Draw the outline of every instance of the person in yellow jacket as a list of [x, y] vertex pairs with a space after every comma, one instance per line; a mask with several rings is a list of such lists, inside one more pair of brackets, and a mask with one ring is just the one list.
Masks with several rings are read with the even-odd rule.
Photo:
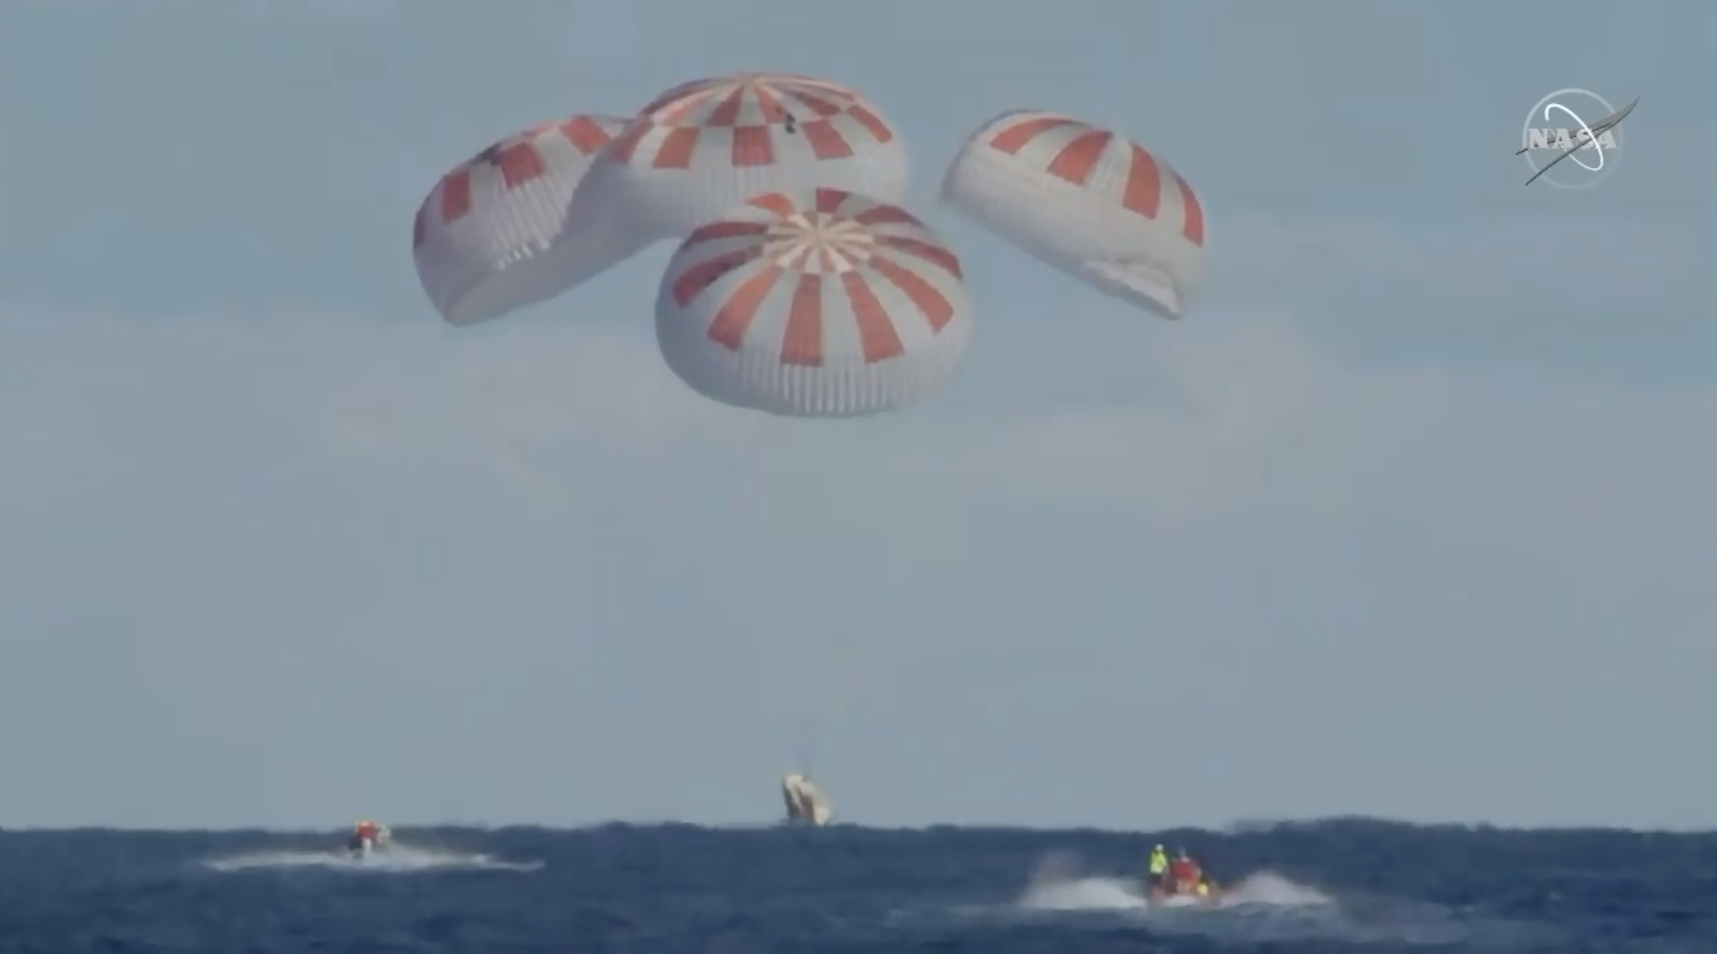
[[1149, 885], [1156, 887], [1164, 886], [1170, 864], [1168, 856], [1162, 844], [1156, 844], [1149, 857], [1148, 866]]

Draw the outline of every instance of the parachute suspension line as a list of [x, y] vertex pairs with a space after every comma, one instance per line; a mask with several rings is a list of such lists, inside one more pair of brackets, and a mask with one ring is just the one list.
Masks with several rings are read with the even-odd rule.
[[[782, 607], [778, 585], [763, 573], [749, 575], [734, 594], [737, 602], [734, 622], [746, 630], [746, 636], [756, 654], [757, 671], [762, 680], [768, 716], [776, 725], [785, 754], [798, 761], [790, 770], [804, 772], [803, 765], [813, 747], [813, 740], [805, 731], [809, 714], [805, 675], [809, 667], [802, 633], [795, 631], [805, 627], [792, 606]], [[759, 489], [744, 486], [733, 497], [729, 515], [735, 522], [736, 560], [764, 568], [782, 566], [793, 555], [769, 530], [771, 509]]]
[[[842, 610], [815, 632], [823, 652], [816, 655], [816, 704], [805, 707], [799, 735], [801, 764], [809, 767], [858, 704], [875, 690], [883, 674], [917, 634], [913, 621], [921, 616], [903, 604], [912, 598], [912, 584], [917, 576], [910, 561], [892, 559], [876, 562], [848, 548], [843, 553], [829, 555], [829, 574], [835, 579], [858, 580], [863, 597], [842, 599], [844, 592], [830, 601]], [[855, 532], [867, 534], [876, 531], [875, 519], [859, 519], [854, 522]], [[891, 425], [877, 421], [877, 425], [887, 429]], [[905, 533], [908, 528], [900, 527], [894, 532]]]
[[[762, 493], [740, 492], [731, 511], [746, 557], [765, 567], [817, 562], [827, 571], [821, 577], [829, 589], [814, 586], [797, 594], [800, 604], [783, 605], [778, 584], [763, 575], [754, 576], [743, 586], [744, 621], [756, 646], [772, 717], [777, 719], [785, 751], [795, 762], [790, 768], [812, 778], [834, 723], [849, 710], [875, 675], [869, 645], [889, 608], [886, 600], [850, 600], [854, 558], [845, 555], [841, 531], [777, 537], [765, 529], [780, 520], [779, 506]], [[824, 474], [807, 475], [814, 484]], [[813, 611], [826, 605], [832, 612]]]

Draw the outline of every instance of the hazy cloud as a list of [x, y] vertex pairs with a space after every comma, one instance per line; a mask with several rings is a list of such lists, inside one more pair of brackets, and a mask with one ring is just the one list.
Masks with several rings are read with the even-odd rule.
[[[1681, 573], [1717, 533], [1717, 455], [1693, 436], [1717, 427], [1717, 391], [1523, 381], [1437, 369], [1369, 370], [1332, 361], [1283, 317], [1184, 325], [1134, 371], [1162, 379], [1164, 400], [1117, 407], [1050, 406], [996, 413], [943, 408], [866, 422], [783, 422], [706, 403], [670, 377], [645, 334], [544, 323], [469, 335], [350, 316], [299, 314], [141, 325], [114, 318], [12, 314], [2, 328], [14, 347], [0, 361], [0, 406], [11, 603], [54, 618], [41, 602], [71, 565], [29, 551], [67, 535], [128, 553], [147, 543], [161, 567], [86, 554], [75, 577], [93, 592], [120, 593], [170, 566], [304, 617], [292, 636], [164, 643], [137, 667], [202, 665], [217, 657], [259, 679], [330, 680], [326, 654], [389, 661], [385, 680], [420, 693], [484, 685], [563, 686], [561, 720], [588, 721], [574, 686], [584, 679], [645, 680], [700, 705], [793, 713], [893, 660], [896, 702], [872, 720], [926, 718], [925, 673], [952, 679], [966, 653], [1001, 659], [1081, 652], [1082, 631], [1148, 624], [1149, 642], [1102, 665], [1118, 672], [1149, 662], [1161, 696], [1116, 703], [1144, 718], [1221, 672], [1225, 651], [1264, 661], [1295, 647], [1268, 642], [1269, 619], [1317, 620], [1298, 649], [1375, 628], [1395, 663], [1457, 679], [1467, 654], [1489, 650], [1507, 672], [1513, 618], [1537, 603], [1557, 618], [1622, 619], [1666, 598], [1695, 599]], [[235, 726], [331, 717], [351, 704], [249, 688]], [[698, 666], [729, 666], [725, 683], [631, 669], [602, 645], [611, 639], [652, 642]], [[662, 601], [705, 621], [699, 633], [654, 628], [659, 611], [611, 588], [639, 575], [661, 583]], [[244, 572], [248, 549], [321, 553], [298, 583]], [[1676, 653], [1687, 634], [1658, 615], [1636, 616], [1631, 652]], [[1113, 587], [1133, 588], [1152, 612], [1142, 619], [1088, 616], [1081, 603]], [[941, 722], [979, 733], [1001, 700], [971, 685], [957, 715], [938, 702]], [[1212, 717], [1218, 735], [1285, 691], [1229, 673], [1255, 695]], [[10, 647], [10, 705], [25, 705], [36, 636]], [[1454, 715], [1398, 689], [1391, 704], [1449, 723], [1489, 711], [1483, 699]], [[1566, 678], [1626, 685], [1630, 669], [1606, 651], [1586, 649], [1609, 668]], [[178, 517], [225, 529], [203, 544], [172, 534]], [[129, 627], [171, 626], [161, 610], [133, 603]], [[715, 662], [760, 652], [769, 692], [752, 697], [756, 665]], [[504, 717], [517, 703], [493, 703], [477, 724]], [[320, 596], [299, 607], [289, 595], [307, 584]], [[1400, 621], [1403, 608], [1428, 599], [1416, 623]]]
[[1378, 219], [1291, 219], [1262, 215], [1240, 216], [1225, 229], [1219, 259], [1230, 273], [1265, 288], [1335, 288], [1386, 289], [1405, 298], [1433, 297], [1435, 306], [1476, 300], [1529, 304], [1542, 317], [1553, 318], [1559, 306], [1596, 305], [1629, 309], [1676, 300], [1681, 306], [1717, 300], [1717, 290], [1705, 266], [1714, 252], [1711, 229], [1696, 220], [1685, 217], [1568, 213], [1407, 224]]

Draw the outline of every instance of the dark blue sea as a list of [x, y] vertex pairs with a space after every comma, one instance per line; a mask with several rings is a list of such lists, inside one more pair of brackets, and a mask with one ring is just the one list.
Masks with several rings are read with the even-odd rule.
[[[976, 829], [882, 830], [847, 827], [812, 830], [610, 826], [579, 830], [400, 829], [395, 853], [379, 863], [359, 864], [335, 856], [342, 833], [317, 835], [252, 832], [0, 832], [0, 954], [331, 952], [714, 952], [718, 954], [908, 952], [1095, 954], [1118, 952], [1544, 951], [1717, 952], [1717, 836], [1602, 831], [1519, 831], [1346, 820], [1261, 826], [1229, 833], [1183, 831], [1143, 834]], [[1133, 886], [1146, 853], [1154, 840], [1191, 850], [1230, 893], [1215, 910], [1149, 909]]]

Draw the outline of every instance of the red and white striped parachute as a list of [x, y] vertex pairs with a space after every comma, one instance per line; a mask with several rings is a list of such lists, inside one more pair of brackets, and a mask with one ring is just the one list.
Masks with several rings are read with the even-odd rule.
[[618, 233], [593, 230], [567, 215], [571, 199], [595, 156], [625, 124], [625, 120], [603, 115], [577, 115], [560, 121], [537, 125], [496, 142], [445, 175], [425, 198], [414, 220], [413, 251], [420, 282], [444, 320], [458, 327], [486, 321], [560, 294], [635, 253], [642, 247]]
[[946, 202], [1030, 254], [1104, 292], [1174, 319], [1183, 315], [1187, 298], [1199, 284], [1207, 237], [1205, 211], [1191, 186], [1163, 160], [1118, 134], [1062, 114], [1014, 109], [989, 121], [968, 139], [943, 179], [942, 196]]
[[853, 89], [814, 77], [774, 73], [741, 73], [687, 82], [664, 92], [647, 105], [597, 160], [574, 201], [580, 216], [598, 216], [651, 241], [680, 237], [759, 194], [778, 192], [796, 194], [820, 187], [843, 189], [893, 203], [903, 200], [908, 180], [908, 160], [902, 138], [877, 108]]
[[692, 232], [673, 256], [661, 281], [656, 312], [657, 341], [669, 366], [690, 387], [709, 398], [735, 406], [798, 417], [860, 416], [896, 409], [932, 395], [952, 379], [973, 332], [972, 310], [959, 259], [926, 225], [903, 208], [850, 192], [822, 187], [807, 194], [808, 202], [784, 193], [763, 194]]

